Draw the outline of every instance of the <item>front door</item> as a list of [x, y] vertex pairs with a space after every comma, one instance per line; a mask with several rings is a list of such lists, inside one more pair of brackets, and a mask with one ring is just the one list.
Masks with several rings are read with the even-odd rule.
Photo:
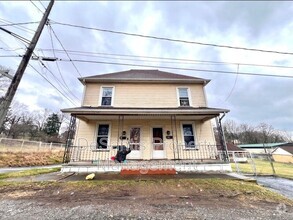
[[134, 127], [130, 128], [130, 133], [129, 146], [131, 150], [131, 154], [130, 152], [127, 157], [129, 159], [141, 159], [141, 129], [138, 127]]
[[152, 128], [152, 136], [153, 154], [153, 159], [163, 159], [165, 156], [164, 146], [163, 139], [163, 129], [161, 128]]

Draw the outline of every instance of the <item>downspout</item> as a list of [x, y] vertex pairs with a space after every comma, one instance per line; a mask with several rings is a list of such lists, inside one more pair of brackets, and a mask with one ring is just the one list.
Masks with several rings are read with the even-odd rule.
[[222, 119], [223, 119], [225, 115], [225, 111], [222, 116], [218, 119], [219, 123], [218, 129], [219, 129], [221, 134], [219, 135], [221, 135], [220, 140], [222, 140], [222, 143], [221, 143], [224, 148], [225, 155], [224, 160], [225, 162], [229, 162], [230, 160], [227, 148], [225, 137], [222, 126]]

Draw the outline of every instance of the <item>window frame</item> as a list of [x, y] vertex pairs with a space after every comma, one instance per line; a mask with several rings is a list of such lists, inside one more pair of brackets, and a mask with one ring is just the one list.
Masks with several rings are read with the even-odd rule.
[[[115, 87], [113, 86], [108, 85], [110, 86], [108, 86], [104, 85], [100, 87], [100, 91], [99, 102], [99, 106], [106, 107], [111, 106], [109, 107], [113, 106], [114, 101]], [[103, 96], [104, 88], [112, 88], [111, 104], [109, 105], [102, 105]]]
[[[188, 121], [182, 121], [180, 124], [181, 133], [182, 137], [182, 145], [184, 150], [196, 150], [200, 149], [198, 147], [197, 141], [196, 128], [195, 123]], [[191, 147], [186, 146], [185, 141], [185, 137], [184, 132], [183, 125], [191, 125], [193, 131], [193, 135], [192, 135], [194, 139], [194, 147], [195, 148]]]
[[[192, 105], [191, 94], [190, 96], [191, 92], [190, 94], [190, 88], [185, 86], [180, 86], [182, 87], [177, 87], [177, 103], [179, 107], [191, 107]], [[187, 89], [188, 100], [189, 104], [188, 106], [181, 105], [180, 102], [180, 94], [179, 90], [182, 89]]]
[[[112, 127], [110, 122], [104, 121], [106, 122], [98, 122], [96, 126], [95, 136], [94, 140], [95, 146], [93, 150], [96, 151], [106, 151], [104, 150], [109, 151], [111, 148], [111, 127]], [[109, 127], [107, 139], [107, 148], [98, 148], [97, 140], [99, 135], [98, 133], [100, 124], [101, 125], [108, 125]]]

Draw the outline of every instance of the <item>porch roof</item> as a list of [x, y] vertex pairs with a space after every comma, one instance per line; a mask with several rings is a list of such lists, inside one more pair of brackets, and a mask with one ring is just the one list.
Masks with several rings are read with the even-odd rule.
[[226, 109], [213, 108], [203, 107], [194, 108], [196, 107], [189, 107], [167, 108], [137, 108], [115, 107], [95, 107], [81, 106], [83, 107], [70, 108], [60, 110], [64, 113], [69, 113], [81, 119], [86, 120], [90, 120], [99, 119], [100, 116], [103, 119], [115, 116], [124, 115], [122, 116], [136, 117], [138, 116], [148, 118], [158, 118], [158, 119], [174, 115], [180, 119], [185, 119], [204, 120], [204, 121], [218, 116], [222, 113], [226, 113], [230, 111]]

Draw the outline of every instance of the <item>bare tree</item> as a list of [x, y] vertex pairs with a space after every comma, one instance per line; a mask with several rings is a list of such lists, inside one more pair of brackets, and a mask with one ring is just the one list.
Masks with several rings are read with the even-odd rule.
[[1, 73], [6, 72], [11, 76], [15, 75], [14, 74], [14, 72], [12, 70], [1, 65], [0, 64], [0, 97], [4, 96], [5, 93], [11, 81], [11, 79], [5, 75]]

